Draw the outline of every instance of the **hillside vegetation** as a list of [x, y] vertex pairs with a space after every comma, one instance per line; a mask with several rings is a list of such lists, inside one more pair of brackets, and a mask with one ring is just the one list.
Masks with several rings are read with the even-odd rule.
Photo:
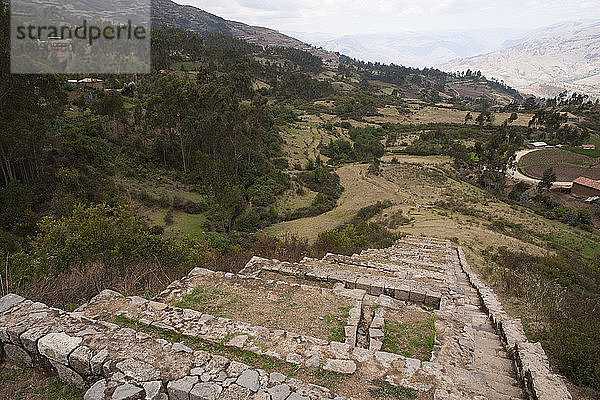
[[[541, 341], [560, 371], [586, 390], [599, 390], [598, 317], [592, 311], [598, 308], [600, 259], [599, 236], [589, 212], [554, 203], [544, 191], [507, 181], [503, 171], [527, 141], [542, 138], [574, 147], [596, 137], [599, 109], [589, 102], [549, 105], [543, 108], [506, 86], [477, 76], [359, 62], [342, 56], [339, 66], [327, 66], [315, 55], [293, 48], [259, 46], [219, 34], [200, 34], [167, 27], [153, 29], [153, 73], [146, 76], [100, 76], [106, 89], [84, 89], [64, 84], [70, 76], [10, 76], [8, 61], [8, 10], [0, 6], [0, 98], [8, 107], [0, 107], [0, 228], [1, 292], [18, 292], [32, 299], [72, 309], [106, 288], [150, 297], [197, 266], [226, 271], [237, 271], [254, 255], [291, 261], [332, 251], [348, 255], [370, 247], [387, 247], [404, 232], [446, 238], [469, 249], [470, 260], [499, 292], [513, 314], [523, 318], [529, 337]], [[582, 117], [579, 124], [565, 124], [562, 113], [568, 111]], [[531, 194], [532, 201], [518, 203], [525, 192]]]

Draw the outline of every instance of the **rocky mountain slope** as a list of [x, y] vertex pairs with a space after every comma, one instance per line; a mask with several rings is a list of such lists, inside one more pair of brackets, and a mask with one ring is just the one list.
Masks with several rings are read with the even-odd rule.
[[444, 71], [468, 70], [481, 70], [484, 75], [502, 80], [508, 84], [527, 93], [545, 97], [554, 96], [564, 90], [583, 92], [596, 97], [600, 97], [600, 21], [562, 24], [535, 31], [506, 49], [478, 56], [453, 61], [437, 66]]
[[220, 33], [263, 46], [276, 46], [291, 47], [308, 51], [324, 59], [333, 61], [337, 60], [337, 56], [333, 53], [318, 49], [303, 42], [272, 29], [247, 25], [243, 23], [227, 20], [192, 6], [181, 5], [169, 0], [152, 0], [152, 19], [154, 24], [174, 27], [197, 32]]

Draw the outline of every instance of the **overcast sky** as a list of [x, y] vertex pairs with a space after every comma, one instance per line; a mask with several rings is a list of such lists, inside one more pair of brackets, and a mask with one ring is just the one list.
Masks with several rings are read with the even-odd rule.
[[193, 5], [224, 18], [275, 29], [285, 32], [296, 32], [331, 33], [337, 35], [359, 33], [390, 33], [409, 30], [422, 32], [433, 31], [465, 30], [500, 27], [513, 28], [528, 28], [545, 26], [558, 22], [589, 18], [597, 19], [600, 15], [599, 0], [401, 0], [174, 0], [178, 3]]

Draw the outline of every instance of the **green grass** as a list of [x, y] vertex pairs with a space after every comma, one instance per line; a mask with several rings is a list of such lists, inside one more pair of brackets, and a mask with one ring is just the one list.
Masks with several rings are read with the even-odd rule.
[[15, 400], [23, 400], [32, 398], [50, 400], [80, 400], [84, 397], [82, 391], [72, 386], [62, 383], [58, 377], [48, 377], [31, 368], [23, 367], [17, 367], [11, 368], [5, 363], [0, 366], [0, 397]]
[[408, 323], [395, 322], [386, 320], [384, 327], [384, 334], [383, 351], [401, 355], [406, 357], [415, 358], [425, 361], [429, 361], [434, 347], [436, 330], [435, 329], [435, 317], [432, 317], [427, 320]]
[[206, 231], [206, 227], [208, 222], [207, 216], [205, 214], [201, 214], [195, 215], [182, 213], [177, 215], [175, 225], [183, 234], [192, 237], [198, 237], [202, 235]]
[[372, 386], [369, 388], [369, 392], [373, 398], [380, 399], [398, 399], [402, 400], [415, 399], [418, 398], [416, 394], [412, 389], [394, 385], [388, 382], [378, 379], [372, 381]]
[[548, 167], [564, 165], [569, 166], [590, 167], [596, 164], [597, 160], [592, 157], [587, 153], [582, 154], [562, 149], [554, 148], [550, 148], [530, 153], [521, 158], [519, 165], [522, 168], [537, 166], [546, 166]]
[[593, 144], [597, 146], [598, 147], [600, 147], [600, 135], [591, 134], [587, 144]]
[[341, 313], [336, 315], [328, 315], [324, 317], [326, 322], [330, 327], [330, 332], [328, 338], [329, 341], [344, 342], [345, 340], [345, 326], [349, 317], [349, 312], [352, 307], [340, 307], [339, 309]]
[[230, 315], [229, 312], [232, 308], [237, 309], [245, 308], [249, 306], [249, 304], [245, 303], [242, 298], [229, 292], [216, 289], [205, 289], [197, 286], [191, 294], [184, 296], [182, 300], [173, 304], [174, 306], [187, 309], [193, 309], [203, 313], [207, 313], [219, 317], [226, 317]]
[[600, 158], [600, 149], [592, 150], [588, 150], [580, 148], [567, 148], [565, 149], [569, 151], [577, 154], [595, 158]]

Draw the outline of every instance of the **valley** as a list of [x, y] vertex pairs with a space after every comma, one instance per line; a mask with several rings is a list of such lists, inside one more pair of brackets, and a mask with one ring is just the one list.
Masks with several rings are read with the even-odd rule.
[[[600, 111], [598, 104], [585, 97], [557, 97], [540, 104], [502, 82], [487, 79], [480, 73], [453, 73], [360, 61], [317, 49], [272, 30], [235, 23], [191, 7], [160, 0], [154, 20], [151, 75], [98, 75], [94, 87], [70, 84], [61, 76], [11, 76], [5, 59], [0, 65], [0, 97], [12, 106], [0, 110], [4, 130], [0, 135], [0, 279], [0, 370], [1, 396], [38, 399], [30, 388], [40, 369], [61, 380], [39, 378], [41, 395], [51, 399], [109, 398], [290, 400], [345, 399], [595, 399], [600, 389], [599, 321], [595, 312], [600, 291], [600, 207], [552, 186], [555, 181], [597, 176]], [[546, 147], [523, 157], [516, 167], [532, 178], [542, 178], [550, 168], [556, 177], [548, 186], [514, 180], [506, 172], [518, 152], [544, 140]], [[2, 5], [1, 21], [8, 21], [8, 10]]]

